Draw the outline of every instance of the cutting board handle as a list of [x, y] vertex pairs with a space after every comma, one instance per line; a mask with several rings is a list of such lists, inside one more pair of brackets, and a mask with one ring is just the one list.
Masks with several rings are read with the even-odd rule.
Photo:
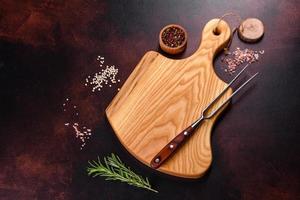
[[[201, 41], [200, 46], [197, 51], [193, 54], [193, 56], [197, 56], [206, 54], [213, 57], [214, 58], [216, 54], [226, 47], [230, 39], [231, 35], [231, 31], [229, 26], [224, 20], [216, 19], [211, 19], [205, 26], [202, 32], [202, 37]], [[214, 59], [209, 58], [212, 60]]]

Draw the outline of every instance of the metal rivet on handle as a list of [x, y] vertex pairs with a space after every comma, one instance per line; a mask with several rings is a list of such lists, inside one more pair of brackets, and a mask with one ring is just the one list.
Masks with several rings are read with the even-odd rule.
[[185, 130], [184, 135], [187, 136], [188, 134], [187, 130], [186, 132]]
[[155, 160], [155, 163], [159, 163], [160, 161], [159, 157], [158, 159], [157, 157]]

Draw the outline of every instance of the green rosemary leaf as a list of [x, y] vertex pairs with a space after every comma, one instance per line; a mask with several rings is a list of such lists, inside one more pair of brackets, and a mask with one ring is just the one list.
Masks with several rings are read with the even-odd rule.
[[154, 190], [151, 186], [148, 178], [146, 176], [145, 180], [142, 176], [138, 175], [134, 172], [128, 167], [125, 166], [125, 165], [118, 156], [112, 153], [111, 156], [104, 157], [104, 163], [103, 165], [98, 156], [97, 160], [89, 161], [88, 162], [89, 166], [87, 167], [87, 171], [88, 175], [94, 177], [98, 176], [102, 176], [105, 177], [105, 180], [118, 180], [126, 183], [133, 186], [149, 190], [158, 193], [158, 191]]

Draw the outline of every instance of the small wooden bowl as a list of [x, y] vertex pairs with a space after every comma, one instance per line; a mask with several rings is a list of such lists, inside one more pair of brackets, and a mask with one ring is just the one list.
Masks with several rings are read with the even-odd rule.
[[[165, 52], [169, 54], [178, 54], [184, 51], [186, 47], [187, 43], [187, 34], [186, 30], [182, 27], [176, 24], [170, 24], [161, 29], [159, 36], [159, 44], [161, 49]], [[171, 47], [164, 43], [162, 39], [162, 35], [165, 30], [170, 27], [174, 27], [182, 30], [184, 33], [185, 38], [181, 45], [180, 45], [176, 47]]]

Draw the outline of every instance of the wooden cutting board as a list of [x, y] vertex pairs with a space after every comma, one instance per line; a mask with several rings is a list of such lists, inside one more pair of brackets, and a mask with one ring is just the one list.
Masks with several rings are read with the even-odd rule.
[[[219, 35], [214, 34], [213, 31], [219, 19], [213, 19], [206, 24], [203, 31], [201, 44], [198, 50], [191, 56], [185, 59], [177, 60], [167, 58], [156, 52], [152, 51], [147, 52], [142, 58], [119, 92], [114, 98], [106, 110], [107, 117], [119, 140], [130, 153], [140, 161], [150, 167], [150, 161], [169, 141], [199, 117], [202, 110], [228, 85], [215, 74], [213, 66], [213, 60], [216, 54], [226, 46], [229, 40], [231, 33], [229, 26], [225, 21], [221, 21], [218, 27]], [[188, 178], [197, 178], [202, 176], [209, 167], [212, 161], [211, 141], [211, 131], [214, 123], [220, 112], [215, 117], [210, 120], [206, 120], [192, 137], [168, 160], [157, 170], [171, 175]], [[224, 95], [222, 101], [231, 94], [233, 90], [229, 89]]]

